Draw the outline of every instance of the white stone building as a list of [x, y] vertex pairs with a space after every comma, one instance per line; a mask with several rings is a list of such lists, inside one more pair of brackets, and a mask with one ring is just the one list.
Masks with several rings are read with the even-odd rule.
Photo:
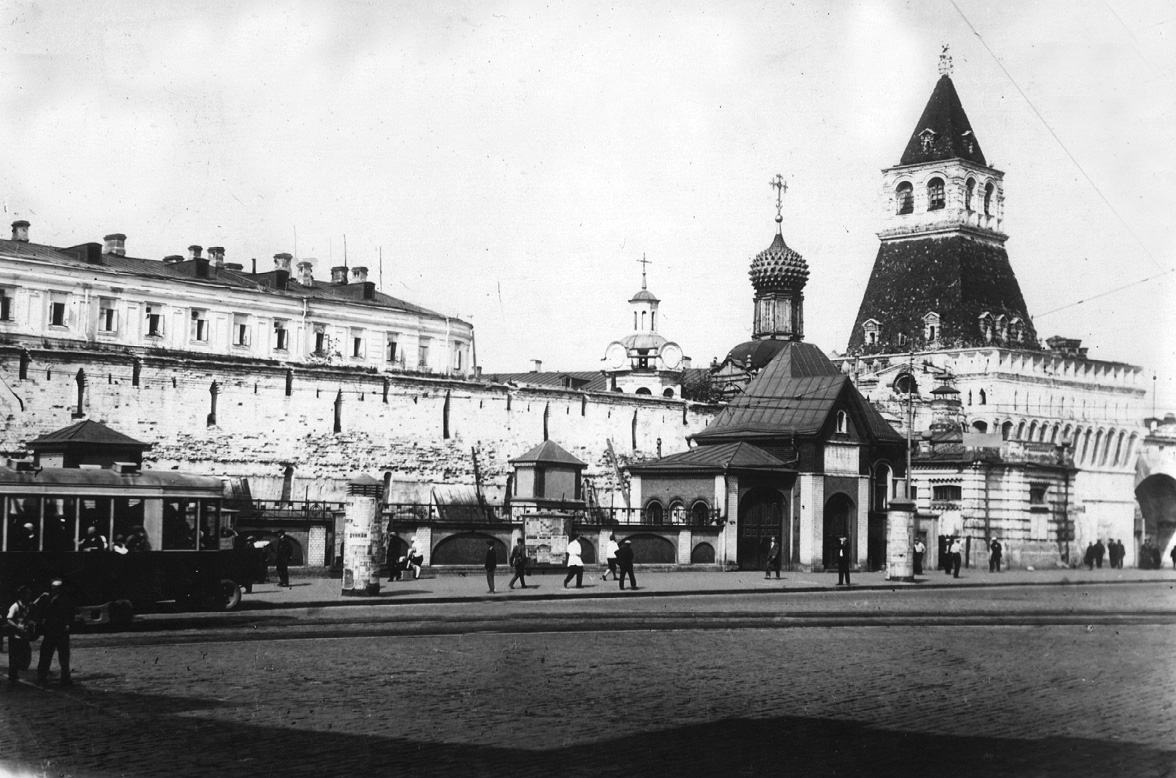
[[287, 363], [346, 365], [385, 371], [408, 371], [460, 376], [473, 376], [475, 351], [473, 325], [377, 292], [364, 267], [333, 267], [329, 279], [315, 279], [313, 260], [300, 261], [291, 273], [292, 255], [277, 253], [273, 268], [262, 272], [226, 262], [224, 248], [191, 246], [187, 257], [171, 256], [159, 260], [127, 257], [125, 235], [107, 235], [103, 244], [87, 243], [67, 248], [31, 243], [27, 221], [16, 221], [11, 240], [0, 240], [0, 339], [9, 344], [152, 352], [184, 352]]

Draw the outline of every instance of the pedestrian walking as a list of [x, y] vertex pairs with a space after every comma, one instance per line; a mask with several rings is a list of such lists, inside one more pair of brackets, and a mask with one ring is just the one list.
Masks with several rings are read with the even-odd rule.
[[914, 575], [921, 575], [923, 572], [923, 565], [926, 549], [925, 545], [921, 539], [916, 539], [914, 546]]
[[424, 558], [421, 543], [415, 535], [411, 539], [410, 547], [407, 556], [407, 563], [413, 572], [413, 579], [416, 580], [420, 578]]
[[567, 546], [567, 574], [563, 583], [565, 589], [569, 583], [574, 577], [576, 581], [576, 588], [582, 588], [583, 571], [582, 552], [581, 544], [577, 534], [573, 532]]
[[1084, 555], [1084, 562], [1090, 571], [1094, 570], [1095, 551], [1093, 542], [1088, 542], [1088, 546]]
[[606, 562], [608, 568], [605, 573], [601, 576], [601, 580], [607, 580], [610, 573], [616, 581], [618, 577], [617, 560], [617, 554], [619, 546], [615, 538], [615, 534], [610, 534], [605, 546]]
[[1001, 566], [1003, 547], [997, 538], [993, 538], [990, 544], [990, 555], [989, 566], [990, 572], [1001, 572]]
[[960, 570], [962, 563], [962, 556], [963, 546], [961, 540], [957, 537], [953, 536], [950, 548], [951, 560], [951, 569], [953, 577], [958, 579]]
[[67, 595], [62, 580], [56, 579], [51, 582], [50, 591], [42, 595], [35, 603], [33, 609], [42, 625], [42, 638], [37, 669], [38, 681], [42, 683], [47, 681], [54, 653], [56, 653], [60, 670], [60, 683], [64, 686], [72, 685], [70, 666], [70, 633], [75, 614], [74, 605]]
[[1174, 569], [1176, 569], [1176, 545], [1174, 545], [1170, 553], [1170, 556], [1173, 562]]
[[485, 566], [488, 589], [488, 593], [495, 593], [495, 579], [497, 564], [497, 556], [494, 541], [487, 541], [487, 548], [485, 558]]
[[277, 534], [277, 538], [275, 550], [275, 568], [279, 578], [279, 586], [290, 588], [288, 565], [293, 555], [293, 550], [292, 543], [283, 530], [279, 530]]
[[780, 580], [781, 558], [781, 548], [776, 537], [772, 536], [770, 543], [765, 571], [765, 580], [769, 580], [774, 569], [776, 579]]
[[620, 575], [619, 579], [619, 586], [621, 590], [625, 590], [625, 577], [628, 576], [632, 591], [638, 588], [636, 583], [634, 571], [634, 555], [630, 540], [626, 539], [620, 546], [617, 553], [617, 561]]
[[1106, 552], [1106, 548], [1102, 542], [1101, 538], [1096, 541], [1094, 548], [1095, 556], [1095, 563], [1097, 568], [1101, 569]]
[[389, 576], [388, 581], [391, 582], [401, 580], [405, 557], [400, 556], [398, 553], [400, 542], [398, 537], [394, 535], [390, 535], [386, 548], [385, 557]]
[[520, 583], [521, 588], [525, 589], [528, 588], [525, 582], [526, 569], [528, 562], [527, 551], [525, 545], [524, 538], [519, 537], [514, 547], [508, 560], [515, 573], [508, 584], [508, 588], [513, 589], [516, 581]]
[[840, 537], [838, 543], [837, 550], [838, 572], [838, 586], [844, 585], [850, 587], [850, 549], [847, 537]]
[[5, 629], [9, 637], [9, 655], [8, 682], [10, 686], [15, 686], [20, 681], [20, 673], [28, 669], [31, 663], [31, 641], [36, 639], [35, 624], [31, 618], [31, 590], [26, 586], [21, 586], [17, 592], [16, 600], [12, 603], [6, 614]]

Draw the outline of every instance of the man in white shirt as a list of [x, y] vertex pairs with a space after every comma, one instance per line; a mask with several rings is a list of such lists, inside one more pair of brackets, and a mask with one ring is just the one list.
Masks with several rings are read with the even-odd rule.
[[951, 571], [954, 578], [959, 578], [959, 574], [962, 562], [962, 557], [963, 545], [958, 537], [953, 537], [950, 548], [951, 560]]
[[607, 580], [610, 573], [612, 574], [614, 580], [617, 580], [618, 575], [617, 570], [617, 554], [619, 546], [615, 539], [615, 535], [611, 533], [605, 545], [605, 553], [608, 570], [601, 576], [601, 580]]
[[576, 588], [582, 588], [583, 571], [582, 550], [580, 542], [577, 534], [573, 532], [567, 545], [568, 567], [568, 572], [563, 584], [566, 589], [569, 582], [574, 578], [576, 579]]
[[407, 563], [412, 570], [414, 580], [419, 579], [423, 562], [423, 553], [420, 542], [416, 536], [412, 536], [411, 543], [407, 557]]
[[923, 564], [926, 548], [925, 544], [919, 539], [917, 539], [914, 545], [914, 574], [919, 575], [923, 574]]

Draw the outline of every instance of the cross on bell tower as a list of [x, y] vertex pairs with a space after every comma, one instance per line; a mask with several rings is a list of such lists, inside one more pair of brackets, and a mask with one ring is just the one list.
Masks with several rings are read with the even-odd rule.
[[643, 252], [642, 258], [636, 261], [643, 265], [642, 272], [642, 290], [647, 290], [646, 273], [647, 265], [652, 263], [652, 261], [647, 260]]

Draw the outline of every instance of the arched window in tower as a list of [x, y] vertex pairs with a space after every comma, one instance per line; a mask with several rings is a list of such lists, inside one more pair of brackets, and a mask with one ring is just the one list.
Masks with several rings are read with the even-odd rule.
[[993, 318], [990, 313], [986, 312], [979, 317], [980, 327], [984, 341], [987, 343], [991, 343], [994, 337], [995, 332]]
[[848, 434], [848, 417], [845, 411], [838, 411], [836, 417], [836, 434]]
[[1024, 339], [1024, 326], [1022, 320], [1018, 318], [1013, 318], [1009, 323], [1009, 336], [1012, 341], [1018, 343], [1022, 343]]
[[984, 214], [988, 216], [992, 215], [993, 199], [995, 191], [994, 185], [990, 182], [985, 186], [984, 203]]
[[914, 208], [913, 193], [913, 185], [909, 182], [902, 182], [897, 187], [896, 192], [897, 214], [901, 215], [912, 213]]
[[981, 389], [979, 391], [979, 405], [986, 405], [986, 399], [987, 399], [985, 390]]
[[1005, 421], [1001, 427], [1001, 431], [1002, 439], [1008, 440], [1012, 434], [1013, 430], [1013, 423], [1010, 421]]
[[895, 392], [901, 395], [913, 394], [917, 396], [919, 389], [915, 378], [911, 373], [903, 371], [894, 381], [893, 386]]
[[650, 330], [656, 332], [656, 325], [655, 321], [656, 315], [656, 311], [651, 309], [650, 314]]
[[929, 344], [937, 342], [940, 337], [940, 315], [934, 312], [930, 312], [924, 316], [924, 339]]
[[1003, 343], [1007, 341], [1009, 333], [1008, 321], [1005, 315], [1002, 314], [996, 318], [996, 335], [998, 340]]
[[965, 207], [968, 212], [973, 212], [973, 201], [976, 183], [975, 179], [969, 178], [966, 183], [965, 194]]
[[900, 348], [905, 348], [907, 344], [908, 338], [904, 332], [899, 332], [897, 336], [897, 343]]
[[937, 177], [932, 179], [927, 183], [928, 209], [930, 211], [939, 210], [945, 208], [945, 192], [943, 179]]
[[638, 313], [639, 312], [635, 311], [633, 312], [634, 318], [634, 331], [638, 331]]
[[641, 330], [645, 330], [646, 315], [647, 311], [642, 311], [641, 314]]

